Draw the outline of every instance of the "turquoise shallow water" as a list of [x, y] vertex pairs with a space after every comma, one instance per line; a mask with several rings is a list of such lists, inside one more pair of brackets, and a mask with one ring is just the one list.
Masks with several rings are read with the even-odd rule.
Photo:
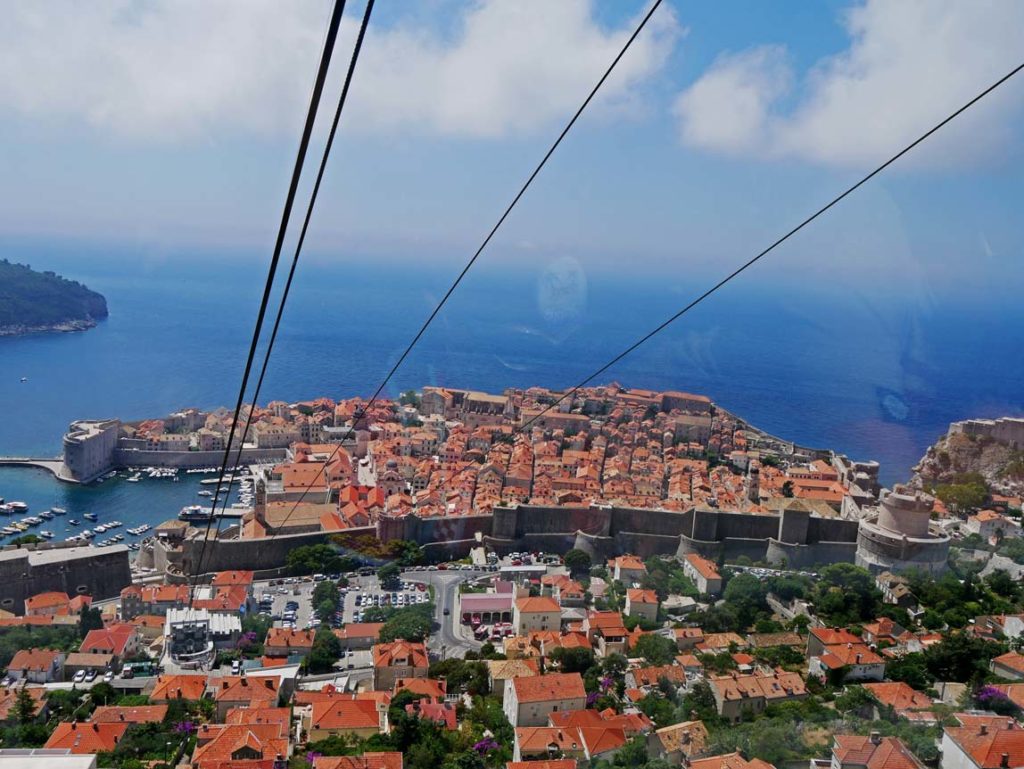
[[[904, 478], [925, 449], [953, 419], [1023, 413], [1024, 398], [1024, 310], [979, 301], [903, 300], [844, 287], [830, 295], [766, 287], [750, 280], [721, 293], [599, 379], [637, 387], [699, 391], [765, 429], [808, 445], [833, 447], [859, 458], [878, 458], [887, 483]], [[107, 296], [111, 318], [86, 333], [0, 339], [0, 454], [56, 455], [66, 424], [76, 418], [160, 416], [181, 407], [232, 405], [261, 288], [263, 267], [214, 255], [159, 259], [54, 249], [25, 252], [0, 248], [0, 255], [74, 277]], [[500, 392], [506, 386], [570, 386], [699, 293], [705, 282], [682, 276], [592, 274], [570, 259], [511, 272], [472, 272], [389, 387], [390, 394], [430, 383]], [[377, 267], [365, 262], [301, 267], [260, 401], [371, 393], [442, 292], [453, 269], [427, 266]], [[200, 502], [194, 483], [157, 480], [134, 484], [116, 481], [89, 488], [65, 487], [39, 471], [0, 468], [0, 496], [28, 501], [34, 511], [54, 505], [124, 521], [126, 526], [163, 521], [186, 504]]]

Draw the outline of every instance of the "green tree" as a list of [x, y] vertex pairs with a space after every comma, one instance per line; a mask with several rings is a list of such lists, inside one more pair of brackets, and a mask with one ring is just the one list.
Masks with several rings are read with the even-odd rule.
[[572, 548], [566, 553], [563, 560], [565, 565], [573, 576], [587, 573], [592, 565], [592, 560], [590, 555], [585, 551], [576, 548]]
[[730, 578], [723, 594], [726, 604], [731, 607], [736, 614], [737, 620], [741, 627], [746, 628], [753, 624], [759, 615], [768, 612], [768, 607], [766, 601], [766, 585], [756, 577], [750, 574], [742, 573]]
[[104, 625], [101, 611], [97, 608], [88, 607], [84, 609], [81, 613], [78, 625], [79, 634], [83, 638], [92, 630], [103, 629]]
[[574, 672], [583, 673], [594, 665], [595, 659], [593, 651], [587, 648], [580, 647], [560, 648], [555, 649], [550, 655], [552, 660], [560, 666], [561, 671], [568, 673]]
[[923, 654], [925, 664], [930, 674], [938, 680], [946, 681], [967, 682], [983, 680], [987, 674], [990, 660], [1006, 651], [1004, 644], [987, 641], [964, 632], [955, 632], [945, 636], [939, 643], [927, 647]]
[[825, 615], [831, 623], [838, 625], [854, 624], [874, 618], [881, 601], [881, 594], [875, 585], [873, 576], [867, 570], [849, 563], [838, 563], [825, 567], [822, 571], [817, 587], [815, 605], [819, 613]]
[[380, 642], [389, 642], [399, 639], [411, 641], [423, 641], [431, 631], [433, 623], [433, 604], [427, 603], [390, 611], [386, 616], [379, 635]]
[[4, 544], [18, 546], [26, 544], [36, 544], [44, 541], [42, 537], [34, 534], [25, 534], [17, 537]]
[[956, 512], [966, 512], [982, 507], [989, 498], [989, 489], [984, 476], [976, 472], [956, 474], [950, 483], [942, 484], [934, 488], [934, 493], [952, 510]]
[[22, 687], [18, 690], [13, 708], [13, 714], [18, 723], [23, 724], [27, 724], [31, 722], [35, 719], [37, 709], [35, 701], [30, 694], [26, 687]]
[[401, 584], [401, 570], [397, 563], [389, 562], [378, 569], [377, 574], [379, 580], [382, 587], [387, 590], [397, 589]]
[[315, 634], [311, 650], [303, 662], [306, 672], [312, 674], [326, 673], [331, 671], [342, 653], [341, 641], [331, 630], [321, 627]]
[[640, 636], [635, 645], [635, 654], [644, 658], [649, 665], [656, 666], [668, 665], [673, 661], [677, 651], [675, 643], [671, 639], [652, 633]]
[[422, 548], [417, 542], [408, 540], [394, 540], [388, 543], [388, 548], [392, 557], [396, 559], [399, 565], [405, 567], [423, 564], [426, 560], [425, 554]]
[[785, 480], [782, 485], [781, 490], [783, 497], [790, 498], [794, 497], [794, 483], [790, 480]]
[[928, 669], [924, 655], [920, 653], [912, 653], [898, 657], [887, 662], [885, 673], [887, 678], [896, 681], [903, 681], [913, 688], [922, 690], [930, 687], [934, 681], [934, 678]]
[[94, 685], [90, 691], [90, 697], [97, 705], [106, 705], [114, 703], [118, 698], [117, 692], [112, 685], [106, 682], [101, 682]]

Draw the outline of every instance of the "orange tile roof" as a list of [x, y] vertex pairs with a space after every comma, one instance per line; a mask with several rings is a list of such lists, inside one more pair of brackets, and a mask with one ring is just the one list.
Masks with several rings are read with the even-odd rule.
[[685, 556], [686, 559], [697, 572], [706, 579], [720, 579], [721, 577], [715, 564], [711, 561], [695, 553], [690, 553]]
[[323, 756], [317, 757], [313, 769], [403, 769], [403, 754], [399, 752], [368, 752], [358, 756], [337, 756], [333, 757]]
[[917, 709], [921, 710], [930, 709], [933, 705], [932, 699], [925, 694], [914, 689], [904, 682], [867, 682], [862, 684], [863, 688], [871, 693], [881, 704], [891, 707], [896, 711]]
[[519, 703], [534, 702], [541, 702], [574, 698], [585, 698], [586, 694], [581, 676], [577, 673], [558, 673], [538, 676], [516, 678], [511, 680]]
[[658, 604], [657, 593], [653, 590], [631, 588], [627, 590], [627, 598], [631, 603], [650, 604]]
[[393, 693], [395, 695], [402, 691], [407, 691], [415, 695], [427, 697], [431, 698], [436, 701], [443, 701], [447, 691], [446, 682], [443, 680], [420, 678], [400, 678], [395, 681]]
[[992, 659], [992, 664], [997, 664], [1010, 669], [1018, 673], [1024, 674], [1024, 656], [1014, 650]]
[[80, 650], [89, 653], [108, 653], [120, 656], [124, 654], [127, 646], [135, 637], [136, 629], [133, 625], [126, 623], [121, 623], [104, 628], [91, 630], [87, 634], [81, 644]]
[[179, 699], [193, 701], [201, 699], [207, 687], [208, 677], [204, 675], [194, 674], [183, 674], [179, 675], [159, 675], [153, 690], [150, 695], [150, 701]]
[[558, 759], [556, 760], [522, 761], [518, 762], [512, 761], [506, 762], [505, 769], [576, 769], [578, 762], [574, 759]]
[[45, 672], [50, 670], [60, 655], [57, 651], [45, 649], [33, 649], [28, 650], [22, 649], [15, 653], [8, 667], [11, 670], [21, 670], [41, 672]]
[[844, 629], [811, 627], [808, 632], [813, 636], [823, 645], [827, 646], [844, 643], [861, 643], [861, 638]]
[[722, 699], [727, 701], [743, 699], [747, 697], [764, 697], [767, 701], [807, 695], [805, 680], [797, 673], [777, 672], [772, 675], [744, 675], [736, 674], [721, 676], [714, 676], [709, 679], [711, 685], [719, 691]]
[[349, 623], [344, 626], [333, 631], [336, 636], [342, 640], [351, 639], [356, 639], [377, 638], [384, 623]]
[[45, 749], [67, 750], [71, 753], [78, 755], [112, 751], [123, 736], [129, 725], [125, 722], [111, 723], [90, 723], [60, 722], [44, 745]]
[[827, 646], [819, 658], [821, 663], [830, 669], [834, 669], [857, 664], [862, 665], [883, 664], [882, 658], [870, 649], [865, 643], [848, 643]]
[[[401, 640], [389, 643], [375, 645], [372, 650], [374, 667], [388, 667], [396, 665], [402, 660], [408, 660], [408, 664], [413, 667], [428, 667], [429, 660], [424, 643]], [[405, 661], [399, 664], [406, 665]]]
[[25, 599], [25, 607], [26, 611], [32, 611], [47, 608], [65, 606], [70, 602], [67, 594], [63, 592], [50, 591], [37, 594]]
[[334, 730], [380, 729], [381, 716], [378, 712], [376, 703], [370, 700], [336, 699], [332, 699], [312, 703], [311, 727], [315, 729]]
[[890, 737], [873, 738], [869, 736], [845, 735], [836, 735], [833, 753], [841, 764], [865, 765], [868, 769], [924, 769], [924, 766], [898, 738]]
[[278, 726], [280, 730], [279, 735], [284, 738], [288, 738], [291, 721], [291, 710], [286, 707], [241, 707], [228, 710], [224, 722], [229, 725], [260, 724], [273, 724]]
[[689, 769], [774, 769], [774, 765], [757, 758], [746, 760], [738, 753], [732, 753], [703, 758], [689, 761]]
[[[198, 743], [192, 754], [191, 762], [193, 769], [222, 769], [227, 762], [231, 762], [236, 754], [243, 750], [255, 753], [262, 759], [274, 759], [279, 755], [284, 756], [288, 754], [289, 746], [289, 739], [279, 737], [279, 728], [277, 724], [246, 724], [244, 725], [204, 725], [198, 735]], [[204, 742], [206, 736], [211, 737]]]
[[646, 573], [646, 566], [640, 558], [634, 555], [622, 555], [609, 561], [609, 567], [613, 569], [617, 568], [621, 569], [641, 571]]
[[96, 708], [89, 720], [93, 722], [103, 723], [110, 722], [143, 723], [160, 722], [164, 720], [168, 709], [168, 705], [147, 705], [143, 706], [101, 706]]
[[238, 676], [228, 675], [215, 680], [215, 692], [214, 697], [216, 701], [259, 703], [276, 703], [278, 695], [278, 679], [271, 677], [255, 677], [251, 678], [244, 675]]
[[676, 683], [685, 683], [686, 679], [685, 670], [680, 666], [671, 665], [640, 668], [630, 671], [638, 687], [639, 686], [657, 686], [660, 680], [663, 678]]
[[519, 612], [524, 613], [560, 613], [561, 608], [555, 599], [548, 596], [524, 597], [516, 600], [516, 607]]
[[300, 630], [285, 628], [272, 627], [268, 631], [264, 646], [277, 647], [287, 647], [293, 649], [305, 651], [311, 649], [315, 635], [315, 629]]
[[658, 729], [655, 733], [664, 750], [668, 752], [680, 751], [687, 756], [703, 754], [708, 738], [708, 732], [702, 720], [697, 720], [674, 724]]
[[250, 570], [234, 570], [230, 571], [224, 571], [216, 573], [211, 583], [215, 587], [221, 587], [241, 585], [247, 587], [252, 585], [254, 578], [254, 572]]
[[946, 728], [945, 733], [966, 753], [980, 769], [998, 769], [1002, 764], [1002, 754], [1008, 754], [1010, 768], [1024, 765], [1024, 730], [1011, 719], [1003, 717], [999, 720], [1006, 728], [991, 728], [996, 724], [990, 723], [983, 726]]

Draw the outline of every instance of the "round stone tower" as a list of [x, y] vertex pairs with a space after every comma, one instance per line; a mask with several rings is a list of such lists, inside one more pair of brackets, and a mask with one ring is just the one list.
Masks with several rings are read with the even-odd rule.
[[950, 537], [936, 527], [931, 526], [930, 516], [934, 501], [932, 497], [904, 486], [898, 485], [891, 490], [883, 490], [877, 512], [864, 518], [859, 524], [856, 563], [877, 573], [885, 570], [897, 572], [917, 567], [932, 574], [941, 574], [947, 567]]

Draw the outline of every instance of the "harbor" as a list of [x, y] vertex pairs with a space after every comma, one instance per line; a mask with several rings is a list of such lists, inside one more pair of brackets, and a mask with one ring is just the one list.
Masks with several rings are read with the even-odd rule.
[[[101, 547], [122, 543], [134, 551], [156, 526], [170, 519], [209, 520], [209, 510], [217, 480], [218, 468], [212, 467], [177, 471], [166, 468], [132, 468], [109, 472], [93, 483], [84, 485], [61, 483], [46, 469], [28, 466], [0, 467], [0, 546], [31, 533], [47, 541], [69, 541]], [[238, 520], [254, 503], [252, 480], [242, 470], [225, 477], [218, 503], [218, 518]], [[226, 493], [228, 497], [226, 510], [220, 510]], [[205, 515], [195, 513], [195, 509], [207, 511]]]

